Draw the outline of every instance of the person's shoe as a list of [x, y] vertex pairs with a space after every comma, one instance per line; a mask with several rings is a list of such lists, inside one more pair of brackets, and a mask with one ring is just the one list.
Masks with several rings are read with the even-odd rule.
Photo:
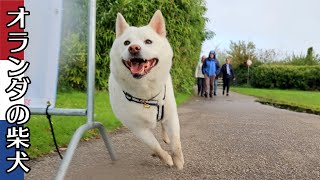
[[222, 94], [223, 95], [226, 93], [223, 91]]
[[208, 96], [207, 93], [204, 94], [205, 98], [209, 97]]
[[215, 92], [214, 95], [215, 96], [217, 96]]
[[210, 94], [210, 98], [212, 98], [212, 94]]
[[226, 96], [229, 96], [229, 93], [227, 93]]

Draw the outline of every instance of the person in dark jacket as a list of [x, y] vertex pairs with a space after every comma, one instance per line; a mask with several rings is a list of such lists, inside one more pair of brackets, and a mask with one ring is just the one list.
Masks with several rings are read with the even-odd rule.
[[225, 93], [225, 88], [226, 90], [226, 95], [229, 96], [230, 81], [234, 79], [234, 73], [232, 65], [230, 64], [231, 60], [231, 59], [229, 56], [226, 60], [226, 62], [221, 68], [220, 74], [222, 75], [223, 81], [223, 96]]
[[[202, 67], [202, 71], [205, 77], [205, 97], [208, 97], [209, 94], [211, 98], [213, 94], [213, 91], [214, 81], [216, 74], [216, 66], [215, 57], [215, 53], [213, 50], [209, 52], [209, 55], [207, 59], [205, 59], [205, 60]], [[210, 87], [210, 91], [209, 89]]]

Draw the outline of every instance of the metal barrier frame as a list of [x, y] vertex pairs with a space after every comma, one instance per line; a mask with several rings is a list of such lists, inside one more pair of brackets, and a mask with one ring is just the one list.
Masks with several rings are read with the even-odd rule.
[[[112, 161], [115, 161], [117, 158], [112, 146], [111, 140], [107, 136], [105, 128], [101, 123], [94, 121], [94, 101], [95, 79], [95, 56], [96, 46], [95, 48], [96, 40], [96, 0], [88, 0], [89, 19], [88, 28], [89, 32], [88, 41], [87, 73], [87, 79], [88, 83], [87, 92], [87, 100], [86, 109], [62, 109], [56, 108], [48, 109], [48, 114], [52, 115], [73, 116], [87, 116], [87, 120], [85, 124], [79, 127], [74, 134], [68, 146], [67, 150], [58, 170], [55, 180], [63, 180], [65, 176], [73, 156], [77, 146], [83, 134], [87, 131], [91, 129], [97, 128], [101, 135]], [[46, 108], [30, 108], [31, 114], [38, 115], [46, 115]]]

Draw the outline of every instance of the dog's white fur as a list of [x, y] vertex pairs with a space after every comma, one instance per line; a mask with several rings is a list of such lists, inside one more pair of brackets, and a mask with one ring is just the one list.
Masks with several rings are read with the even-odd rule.
[[[116, 38], [112, 46], [110, 53], [111, 60], [110, 65], [109, 89], [111, 106], [114, 112], [124, 125], [130, 129], [141, 141], [148, 145], [159, 158], [165, 163], [170, 166], [174, 165], [179, 169], [183, 169], [184, 159], [181, 147], [180, 136], [180, 128], [175, 98], [171, 79], [170, 70], [172, 63], [173, 51], [166, 37], [165, 22], [162, 13], [158, 9], [147, 26], [139, 27], [129, 26], [121, 14], [118, 13], [116, 21]], [[146, 59], [158, 58], [158, 64], [149, 72], [140, 79], [134, 78], [129, 69], [123, 64], [122, 60], [131, 59], [131, 55], [128, 48], [132, 44], [141, 46], [140, 56]], [[160, 105], [164, 104], [164, 117], [161, 122], [162, 130], [162, 139], [171, 146], [172, 156], [167, 151], [163, 150], [151, 130], [156, 127], [157, 121], [157, 108], [153, 106], [149, 108], [144, 107], [143, 104], [128, 101], [122, 91], [129, 92], [132, 96], [144, 99], [149, 99], [156, 96], [154, 99], [158, 100]], [[144, 40], [150, 39], [153, 44], [146, 44]], [[125, 45], [124, 41], [130, 41], [130, 45]], [[165, 101], [163, 99], [165, 92]]]

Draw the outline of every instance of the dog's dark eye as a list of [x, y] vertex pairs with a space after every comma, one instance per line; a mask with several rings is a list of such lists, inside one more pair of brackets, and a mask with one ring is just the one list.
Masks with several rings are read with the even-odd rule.
[[149, 39], [148, 39], [144, 41], [146, 42], [144, 43], [148, 44], [152, 44], [152, 41]]
[[125, 46], [126, 44], [126, 46], [130, 44], [130, 41], [126, 40], [124, 43]]

